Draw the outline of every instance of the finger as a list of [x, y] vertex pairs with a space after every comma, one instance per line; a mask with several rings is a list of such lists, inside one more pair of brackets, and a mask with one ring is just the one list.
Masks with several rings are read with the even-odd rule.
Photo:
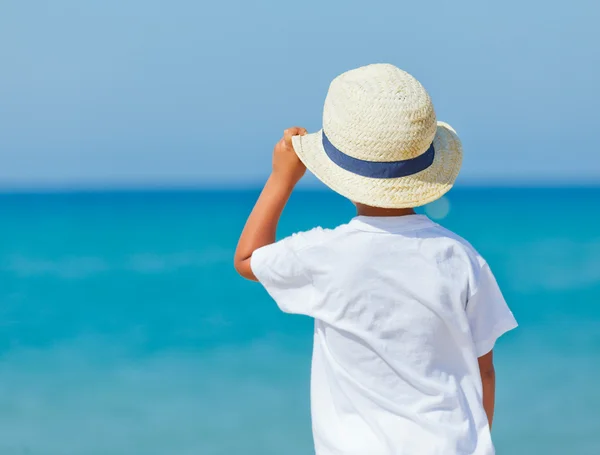
[[292, 139], [291, 139], [294, 135], [294, 129], [290, 128], [284, 131], [284, 138], [283, 136], [284, 141], [287, 145], [291, 144]]
[[295, 135], [295, 132], [296, 128], [289, 128], [284, 131], [284, 138], [285, 142], [289, 142], [291, 141], [291, 137]]
[[293, 127], [289, 128], [284, 131], [284, 135], [286, 135], [286, 134], [291, 136], [298, 135], [303, 131], [306, 131], [306, 129], [301, 127]]
[[291, 143], [291, 139], [293, 136], [302, 135], [306, 134], [306, 129], [301, 127], [291, 127], [293, 128], [289, 128], [284, 131], [284, 138], [286, 142], [287, 143]]

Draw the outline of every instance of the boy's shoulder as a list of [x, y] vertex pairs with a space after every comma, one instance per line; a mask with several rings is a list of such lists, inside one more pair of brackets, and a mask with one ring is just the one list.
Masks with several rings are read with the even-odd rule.
[[350, 225], [347, 223], [338, 226], [334, 228], [325, 228], [318, 226], [306, 231], [301, 231], [293, 234], [285, 239], [283, 240], [292, 245], [294, 250], [299, 251], [314, 247], [323, 246], [328, 243], [344, 236], [351, 231]]
[[485, 264], [485, 260], [479, 253], [473, 245], [463, 237], [447, 228], [438, 224], [435, 224], [436, 231], [449, 241], [453, 243], [459, 247], [469, 258], [473, 264], [480, 267]]
[[484, 270], [488, 267], [486, 261], [473, 245], [463, 237], [447, 228], [435, 223], [430, 231], [425, 233], [426, 237], [436, 239], [437, 244], [434, 248], [438, 257], [443, 261], [452, 258], [457, 260], [465, 266], [469, 277], [469, 295], [473, 294], [477, 288]]
[[[300, 231], [283, 240], [297, 252], [314, 248], [323, 247], [352, 235], [364, 232], [351, 221], [333, 228], [316, 227], [306, 231]], [[477, 268], [482, 267], [486, 262], [471, 243], [461, 236], [447, 228], [430, 220], [428, 224], [422, 226], [418, 229], [412, 232], [410, 236], [421, 239], [428, 238], [438, 243], [440, 248], [451, 247], [455, 250], [461, 251], [472, 265]]]

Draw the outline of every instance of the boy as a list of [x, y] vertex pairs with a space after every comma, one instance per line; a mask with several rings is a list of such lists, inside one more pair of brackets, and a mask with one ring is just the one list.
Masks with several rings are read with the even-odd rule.
[[[377, 63], [344, 73], [331, 83], [324, 108], [322, 131], [310, 135], [302, 128], [288, 128], [273, 152], [273, 171], [243, 230], [235, 256], [235, 267], [243, 277], [261, 282], [282, 310], [315, 318], [311, 390], [313, 432], [317, 455], [494, 455], [490, 431], [493, 416], [495, 381], [492, 349], [497, 338], [517, 325], [486, 262], [466, 241], [412, 210], [442, 196], [451, 188], [462, 162], [462, 146], [455, 132], [446, 124], [437, 122], [429, 95], [415, 78], [391, 65]], [[332, 189], [355, 203], [358, 216], [334, 230], [315, 229], [275, 242], [277, 221], [296, 183], [301, 179], [307, 168]]]

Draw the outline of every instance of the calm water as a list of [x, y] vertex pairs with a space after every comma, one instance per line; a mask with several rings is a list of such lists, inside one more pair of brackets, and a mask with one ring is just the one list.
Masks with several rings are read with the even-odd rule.
[[[0, 196], [0, 455], [195, 455], [272, 454], [299, 455], [312, 453], [308, 388], [312, 327], [309, 318], [281, 314], [260, 286], [238, 279], [230, 264], [238, 235], [257, 192], [193, 192], [187, 193], [125, 193]], [[498, 397], [494, 435], [499, 455], [598, 455], [600, 445], [600, 189], [456, 189], [449, 195], [449, 208], [443, 204], [427, 209], [433, 215], [449, 214], [439, 222], [467, 238], [489, 261], [521, 326], [497, 344]], [[353, 206], [331, 193], [295, 193], [281, 223], [281, 235], [318, 225], [332, 227], [353, 217]]]

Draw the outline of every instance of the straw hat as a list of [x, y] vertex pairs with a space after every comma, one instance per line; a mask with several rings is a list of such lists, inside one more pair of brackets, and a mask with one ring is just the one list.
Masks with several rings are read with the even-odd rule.
[[418, 207], [438, 199], [451, 188], [458, 174], [462, 160], [462, 145], [455, 132], [449, 125], [437, 121], [432, 103], [426, 90], [414, 77], [390, 64], [373, 64], [346, 72], [332, 80], [324, 106], [322, 130], [316, 133], [293, 137], [293, 147], [305, 166], [330, 188], [353, 201], [373, 206], [388, 208]]

